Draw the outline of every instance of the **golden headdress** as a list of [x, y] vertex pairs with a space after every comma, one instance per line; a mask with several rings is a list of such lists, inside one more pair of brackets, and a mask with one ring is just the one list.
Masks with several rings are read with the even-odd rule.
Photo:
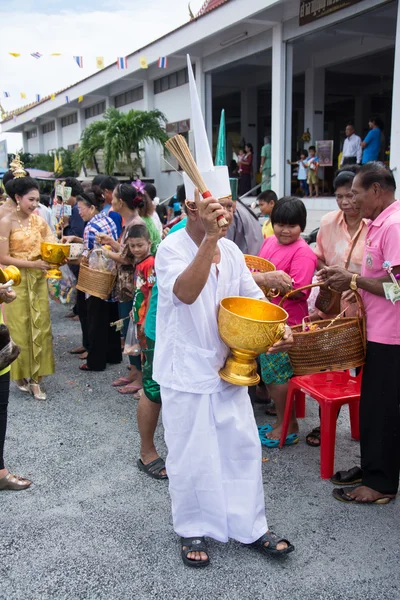
[[23, 167], [24, 167], [23, 163], [21, 162], [19, 154], [16, 154], [13, 160], [10, 164], [10, 170], [13, 172], [14, 178], [21, 178], [27, 176], [27, 174]]

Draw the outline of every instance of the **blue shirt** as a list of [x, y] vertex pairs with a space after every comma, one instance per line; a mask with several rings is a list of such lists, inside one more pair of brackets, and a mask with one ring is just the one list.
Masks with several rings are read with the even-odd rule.
[[362, 164], [364, 164], [371, 161], [375, 161], [379, 159], [381, 139], [381, 131], [378, 127], [373, 129], [371, 129], [365, 138], [364, 141], [367, 145], [363, 152], [362, 160]]
[[121, 215], [120, 215], [114, 211], [111, 210], [111, 205], [109, 204], [105, 204], [107, 205], [104, 205], [102, 213], [106, 214], [107, 216], [113, 220], [116, 226], [117, 230], [117, 234], [118, 238], [119, 238], [122, 232], [123, 227], [122, 226], [122, 219]]
[[84, 229], [85, 227], [85, 223], [79, 214], [78, 206], [76, 204], [72, 207], [71, 214], [68, 225], [64, 228], [64, 235], [68, 236], [73, 235], [80, 238], [83, 238]]

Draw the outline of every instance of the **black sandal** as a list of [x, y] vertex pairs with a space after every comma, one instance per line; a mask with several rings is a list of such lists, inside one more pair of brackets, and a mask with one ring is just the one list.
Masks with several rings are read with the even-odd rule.
[[184, 563], [186, 565], [193, 568], [199, 568], [207, 566], [211, 563], [210, 562], [209, 557], [205, 560], [198, 560], [190, 559], [186, 556], [191, 552], [204, 552], [208, 556], [208, 552], [206, 542], [204, 537], [195, 537], [185, 538], [181, 537], [181, 556]]
[[[320, 447], [321, 441], [320, 442], [321, 434], [320, 426], [318, 426], [313, 429], [306, 437], [306, 444], [312, 447]], [[317, 441], [319, 443], [311, 443], [310, 440], [313, 439]]]
[[339, 471], [334, 474], [330, 479], [331, 483], [335, 485], [353, 485], [362, 482], [363, 473], [360, 467], [354, 467], [346, 471]]
[[138, 469], [149, 475], [148, 476], [158, 480], [163, 480], [168, 479], [167, 473], [162, 475], [160, 473], [165, 467], [165, 462], [162, 458], [158, 457], [158, 458], [151, 462], [145, 465], [141, 459], [139, 458], [137, 462]]
[[[285, 555], [291, 553], [295, 548], [287, 539], [279, 538], [276, 534], [271, 531], [268, 531], [256, 541], [250, 544], [245, 544], [248, 546], [257, 549], [263, 553], [277, 556], [281, 555]], [[277, 545], [282, 542], [287, 544], [287, 548], [280, 550], [277, 549]], [[264, 546], [266, 542], [269, 542], [268, 546]]]

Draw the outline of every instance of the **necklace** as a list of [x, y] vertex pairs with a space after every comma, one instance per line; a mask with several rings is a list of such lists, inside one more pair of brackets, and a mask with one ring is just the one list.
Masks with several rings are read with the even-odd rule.
[[26, 226], [23, 225], [19, 217], [17, 217], [17, 221], [21, 229], [27, 238], [28, 237], [30, 236], [31, 228], [31, 216], [29, 216], [28, 221], [28, 225]]

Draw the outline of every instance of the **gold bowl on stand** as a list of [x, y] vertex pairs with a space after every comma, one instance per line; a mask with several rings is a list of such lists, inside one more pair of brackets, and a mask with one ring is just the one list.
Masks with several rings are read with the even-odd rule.
[[70, 244], [64, 244], [45, 242], [41, 242], [41, 256], [44, 261], [50, 264], [51, 268], [47, 271], [46, 278], [51, 279], [62, 279], [62, 273], [59, 268], [68, 258], [70, 253]]
[[243, 297], [227, 297], [220, 302], [218, 320], [219, 334], [226, 345], [231, 349], [231, 353], [228, 357], [224, 366], [219, 372], [221, 378], [230, 383], [241, 386], [250, 386], [258, 384], [260, 380], [257, 369], [256, 357], [261, 354], [267, 352], [271, 346], [283, 337], [288, 314], [284, 309], [271, 303], [260, 300]]
[[21, 282], [21, 275], [20, 270], [15, 266], [11, 265], [1, 269], [0, 267], [0, 284], [4, 284], [10, 281], [13, 281], [13, 286], [18, 286]]

